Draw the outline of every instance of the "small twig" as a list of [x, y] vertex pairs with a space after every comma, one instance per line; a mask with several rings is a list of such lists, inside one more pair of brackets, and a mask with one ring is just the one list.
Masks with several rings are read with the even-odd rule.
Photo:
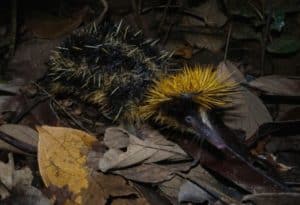
[[11, 16], [11, 24], [10, 39], [9, 52], [9, 56], [13, 56], [15, 49], [16, 36], [17, 26], [17, 0], [12, 0], [11, 3], [11, 11], [12, 9]]
[[104, 7], [103, 10], [100, 15], [96, 18], [95, 23], [96, 25], [100, 24], [103, 20], [105, 16], [106, 12], [107, 14], [108, 8], [108, 4], [106, 0], [100, 0], [100, 2], [103, 6]]
[[[172, 31], [177, 32], [186, 32], [202, 34], [211, 34], [215, 35], [222, 36], [224, 35], [224, 31], [219, 29], [220, 28], [210, 28], [203, 26], [182, 26], [176, 25], [172, 30]], [[167, 26], [163, 26], [163, 31], [167, 31], [169, 27]]]
[[[204, 20], [203, 17], [199, 16], [200, 15], [196, 12], [190, 9], [184, 8], [183, 9], [181, 5], [171, 5], [167, 8], [171, 9], [173, 8], [177, 9], [180, 8], [179, 12], [190, 16], [203, 21]], [[164, 9], [167, 7], [165, 6], [157, 6], [155, 7], [151, 7], [143, 9], [142, 13], [146, 13], [154, 9]]]
[[232, 30], [232, 24], [230, 24], [228, 34], [227, 35], [226, 44], [224, 56], [224, 62], [226, 62], [228, 53], [230, 39]]
[[270, 27], [271, 19], [273, 11], [272, 0], [268, 0], [267, 3], [266, 14], [267, 12], [267, 18], [265, 30], [263, 33], [262, 42], [261, 41], [262, 46], [261, 63], [261, 75], [264, 75], [265, 73], [265, 64], [266, 46]]
[[[168, 39], [169, 35], [171, 32], [174, 26], [179, 19], [181, 15], [182, 12], [180, 12], [184, 9], [183, 6], [182, 2], [180, 0], [180, 2], [179, 6], [180, 4], [179, 8], [178, 6], [179, 12], [176, 12], [176, 13], [172, 19], [174, 19], [172, 23], [169, 24], [166, 32], [165, 33], [164, 37], [162, 41], [162, 44], [165, 45]], [[164, 29], [163, 25], [161, 25], [160, 30], [161, 31], [165, 30]], [[171, 6], [170, 4], [169, 7]]]
[[159, 26], [159, 32], [161, 32], [162, 28], [162, 27], [164, 24], [166, 20], [168, 11], [170, 6], [171, 6], [171, 4], [172, 0], [168, 0], [168, 1], [164, 9], [164, 10], [163, 14], [162, 19]]
[[262, 20], [264, 19], [263, 15], [255, 5], [249, 1], [246, 2], [253, 8], [253, 9], [256, 13], [258, 17]]
[[10, 123], [16, 124], [20, 122], [23, 118], [25, 116], [40, 103], [46, 100], [47, 99], [49, 98], [47, 97], [43, 97], [45, 98], [40, 98], [36, 100], [32, 103], [29, 106], [25, 107], [25, 109], [11, 120]]
[[43, 88], [39, 85], [36, 83], [34, 83], [38, 88], [39, 89], [45, 93], [59, 108], [60, 109], [64, 112], [64, 114], [72, 120], [74, 124], [83, 130], [89, 133], [91, 132], [87, 129], [79, 122], [66, 110], [65, 109], [65, 108], [60, 105], [59, 102], [57, 102], [55, 98]]
[[168, 38], [173, 26], [173, 23], [171, 23], [168, 27], [167, 32], [165, 32], [164, 39], [163, 37], [162, 44], [165, 45], [168, 39]]
[[0, 139], [12, 146], [18, 148], [18, 149], [30, 154], [36, 154], [37, 148], [33, 146], [32, 145], [25, 142], [23, 142], [1, 131], [0, 132]]
[[[10, 195], [11, 191], [7, 186], [7, 185], [0, 180], [0, 184], [2, 188], [3, 187]], [[2, 199], [1, 198], [1, 200], [2, 200]]]
[[144, 0], [138, 0], [138, 14], [141, 14], [142, 13], [143, 1]]
[[131, 0], [131, 4], [135, 15], [139, 15], [139, 11], [137, 10], [139, 10], [137, 5], [136, 0]]
[[[152, 10], [157, 9], [163, 9], [167, 6], [165, 5], [161, 6], [155, 6], [146, 8], [141, 11], [142, 15], [144, 13], [146, 13]], [[178, 8], [181, 6], [177, 5], [171, 5], [173, 6], [169, 6], [169, 8]]]

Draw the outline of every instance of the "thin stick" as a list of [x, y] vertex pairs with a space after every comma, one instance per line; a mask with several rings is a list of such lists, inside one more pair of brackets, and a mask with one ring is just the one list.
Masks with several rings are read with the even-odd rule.
[[226, 43], [225, 51], [224, 58], [224, 62], [226, 62], [228, 53], [230, 39], [232, 30], [232, 24], [230, 24], [228, 33]]
[[11, 17], [11, 28], [10, 39], [9, 52], [9, 56], [13, 56], [15, 49], [16, 36], [17, 24], [17, 0], [12, 0], [11, 3], [12, 10]]
[[34, 83], [35, 85], [49, 97], [67, 116], [68, 117], [73, 121], [75, 125], [76, 125], [83, 130], [89, 133], [91, 132], [82, 125], [81, 124], [81, 123], [76, 120], [70, 113], [65, 110], [65, 108], [60, 105], [53, 96], [40, 86], [36, 83]]
[[107, 14], [108, 8], [108, 4], [106, 0], [100, 0], [100, 2], [103, 6], [104, 7], [103, 10], [100, 15], [96, 18], [95, 23], [96, 25], [100, 24], [103, 20], [105, 16], [106, 12]]
[[164, 8], [164, 12], [162, 18], [159, 28], [159, 32], [161, 32], [162, 26], [164, 25], [167, 15], [169, 8], [171, 5], [172, 0], [168, 0], [166, 7]]
[[40, 98], [34, 101], [29, 105], [24, 108], [21, 113], [14, 117], [10, 122], [11, 123], [16, 124], [20, 122], [23, 118], [25, 116], [29, 113], [40, 103], [46, 100], [47, 99], [49, 98], [47, 97], [43, 97], [45, 98]]
[[143, 4], [143, 0], [138, 0], [138, 14], [141, 15], [142, 11]]
[[1, 131], [0, 132], [0, 139], [12, 146], [27, 153], [32, 154], [36, 154], [37, 148], [34, 146], [25, 142], [23, 142]]
[[262, 44], [261, 64], [261, 75], [262, 77], [265, 73], [265, 61], [266, 49], [266, 45], [268, 38], [269, 31], [271, 20], [273, 10], [272, 5], [272, 0], [268, 0], [267, 2], [267, 6], [266, 10], [267, 14], [267, 19], [265, 31], [264, 31], [261, 44]]

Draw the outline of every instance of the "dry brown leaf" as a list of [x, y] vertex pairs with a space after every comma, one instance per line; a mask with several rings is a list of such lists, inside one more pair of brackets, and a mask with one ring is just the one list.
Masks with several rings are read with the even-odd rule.
[[[267, 122], [271, 122], [272, 118], [269, 112], [265, 106], [259, 98], [244, 87], [240, 87], [239, 92], [234, 95], [232, 101], [228, 107], [232, 107], [234, 109], [226, 110], [224, 118], [224, 123], [228, 126], [233, 129], [240, 129], [245, 131], [247, 139], [251, 137], [262, 124]], [[240, 83], [243, 79], [239, 70], [231, 63], [227, 66], [228, 62], [224, 63], [220, 63], [218, 67], [218, 71], [220, 75], [224, 75], [224, 74], [228, 75], [233, 74], [231, 79], [236, 82]]]
[[193, 12], [202, 17], [207, 25], [209, 26], [216, 27], [220, 27], [224, 25], [227, 21], [227, 18], [220, 9], [219, 6], [219, 2], [216, 0], [209, 0], [207, 1], [199, 6], [195, 8], [193, 8]]
[[[111, 129], [115, 129], [114, 133], [115, 132], [119, 132], [124, 134], [119, 135], [119, 139], [115, 138], [117, 140], [123, 140], [124, 136], [129, 139], [129, 144], [125, 153], [121, 150], [112, 148], [107, 151], [99, 161], [99, 169], [104, 172], [114, 169], [122, 168], [130, 166], [135, 165], [142, 162], [149, 163], [157, 162], [166, 160], [171, 161], [178, 161], [185, 160], [189, 158], [187, 154], [176, 144], [166, 140], [164, 137], [157, 132], [152, 132], [153, 134], [144, 140], [142, 140], [124, 130], [120, 128], [108, 128], [111, 133]], [[110, 138], [106, 133], [104, 138]]]
[[32, 186], [26, 185], [20, 185], [16, 186], [12, 193], [10, 197], [3, 202], [3, 204], [20, 205], [53, 205], [53, 204], [50, 199], [46, 198], [40, 190]]
[[267, 122], [271, 122], [272, 118], [269, 112], [265, 106], [259, 98], [255, 95], [245, 88], [243, 88], [239, 93], [235, 95], [232, 105], [235, 108], [232, 110], [226, 110], [224, 118], [224, 123], [228, 126], [233, 129], [240, 129], [246, 132], [246, 139], [248, 139], [258, 130], [259, 126]]
[[160, 184], [159, 183], [159, 188], [168, 199], [175, 204], [178, 202], [178, 196], [181, 185], [185, 183], [186, 181], [185, 179], [179, 176], [176, 176], [171, 179], [171, 180], [164, 182]]
[[276, 75], [271, 75], [269, 76], [264, 76], [256, 79], [248, 83], [248, 85], [252, 87], [266, 92], [273, 95], [294, 96], [300, 96], [300, 79], [298, 78], [290, 78], [282, 76]]
[[[0, 127], [0, 131], [9, 135], [17, 140], [28, 144], [34, 146], [32, 147], [37, 147], [38, 139], [38, 133], [34, 130], [29, 127], [23, 125], [9, 124], [5, 124], [1, 126]], [[0, 149], [7, 150], [18, 153], [22, 154], [26, 154], [26, 153], [9, 144], [5, 142], [0, 140]]]
[[127, 184], [125, 180], [118, 176], [106, 175], [94, 171], [87, 166], [87, 158], [88, 152], [92, 150], [92, 146], [97, 140], [96, 138], [82, 131], [69, 128], [43, 126], [38, 128], [39, 133], [38, 154], [38, 158], [40, 173], [46, 186], [54, 186], [63, 190], [67, 188], [67, 191], [71, 193], [71, 197], [66, 200], [64, 204], [82, 204], [86, 205], [99, 204], [105, 204], [109, 196], [119, 197], [120, 196], [126, 196], [134, 194], [139, 197], [139, 195], [132, 187]]
[[137, 198], [139, 199], [133, 199], [129, 200], [123, 199], [117, 199], [112, 201], [111, 205], [145, 205], [149, 203], [144, 199]]
[[16, 84], [18, 83], [9, 82], [7, 83], [0, 83], [0, 91], [11, 95], [13, 94], [13, 95], [18, 93], [20, 88], [22, 88], [18, 85]]
[[104, 143], [107, 147], [115, 149], [119, 149], [127, 147], [129, 144], [129, 139], [127, 135], [127, 132], [122, 132], [124, 131], [120, 129], [108, 128], [105, 131], [104, 140], [103, 138]]
[[49, 39], [53, 39], [64, 36], [68, 34], [78, 27], [82, 22], [88, 11], [88, 7], [83, 7], [83, 8], [73, 14], [72, 13], [72, 17], [58, 17], [50, 15], [45, 12], [36, 12], [38, 11], [33, 12], [29, 15], [27, 15], [26, 21], [25, 23], [27, 27], [36, 37], [40, 38]]
[[186, 59], [190, 59], [192, 57], [193, 53], [193, 47], [187, 43], [182, 40], [184, 39], [178, 40], [179, 39], [173, 40], [175, 39], [171, 39], [167, 41], [164, 47], [168, 50], [173, 51], [174, 51], [174, 56], [178, 56], [182, 57]]
[[178, 201], [181, 203], [188, 202], [198, 204], [203, 204], [206, 202], [210, 202], [207, 204], [214, 204], [214, 203], [216, 200], [204, 190], [199, 186], [189, 181], [187, 181], [181, 185], [180, 188], [178, 195]]
[[227, 76], [229, 73], [232, 80], [233, 79], [235, 82], [242, 83], [246, 82], [246, 80], [243, 73], [237, 68], [237, 65], [232, 62], [227, 60], [226, 62], [224, 61], [220, 62], [218, 66], [218, 75], [220, 76], [224, 75], [225, 76]]
[[113, 173], [120, 175], [121, 175], [126, 178], [131, 180], [146, 183], [159, 183], [164, 181], [169, 180], [173, 177], [176, 172], [185, 171], [189, 170], [192, 165], [192, 162], [190, 162], [185, 163], [181, 163], [161, 165], [150, 163], [152, 164], [143, 164], [125, 169], [124, 169], [113, 171]]
[[117, 198], [120, 197], [124, 199], [124, 201], [132, 201], [129, 199], [133, 196], [137, 197], [140, 199], [145, 199], [139, 196], [141, 195], [125, 181], [122, 177], [113, 175], [106, 175], [102, 173], [98, 172], [92, 172], [89, 176], [89, 185], [87, 189], [82, 191], [81, 194], [83, 198], [82, 203], [84, 205], [95, 205], [93, 204], [102, 205], [107, 204], [105, 200], [111, 197]]
[[217, 52], [221, 50], [225, 44], [225, 38], [221, 36], [210, 35], [198, 34], [192, 34], [186, 33], [185, 35], [185, 39], [189, 44], [198, 48], [205, 48], [213, 52]]
[[[0, 199], [6, 198], [9, 194], [6, 189], [10, 189], [8, 190], [11, 191], [16, 187], [23, 185], [30, 185], [33, 179], [32, 173], [30, 169], [27, 167], [17, 170], [15, 170], [14, 163], [14, 161], [12, 155], [9, 155], [9, 160], [7, 164], [4, 163], [0, 161]], [[5, 188], [2, 188], [4, 184]]]
[[190, 45], [187, 45], [180, 47], [175, 50], [175, 55], [178, 56], [182, 57], [186, 59], [190, 59], [192, 57], [193, 53], [193, 49]]
[[221, 200], [227, 204], [239, 204], [235, 199], [228, 195], [228, 187], [227, 187], [223, 185], [219, 182], [208, 172], [202, 167], [199, 165], [190, 170], [188, 173], [184, 174], [179, 174], [177, 175], [169, 181], [160, 184], [159, 187], [162, 191], [165, 194], [172, 199], [175, 197], [177, 198], [179, 194], [180, 188], [182, 185], [188, 181], [191, 181], [196, 185], [200, 186], [202, 190], [206, 191], [219, 199], [223, 199]]
[[266, 205], [294, 205], [299, 204], [300, 196], [300, 194], [298, 193], [256, 193], [258, 194], [253, 194], [244, 196], [242, 200], [243, 204], [247, 204]]
[[18, 46], [13, 57], [8, 64], [7, 70], [9, 77], [15, 81], [17, 79], [21, 80], [26, 83], [32, 80], [35, 81], [43, 76], [48, 67], [48, 66], [44, 63], [48, 61], [51, 50], [55, 48], [59, 44], [60, 40], [56, 39], [57, 40], [52, 40], [32, 39], [34, 40], [27, 41], [19, 45]]

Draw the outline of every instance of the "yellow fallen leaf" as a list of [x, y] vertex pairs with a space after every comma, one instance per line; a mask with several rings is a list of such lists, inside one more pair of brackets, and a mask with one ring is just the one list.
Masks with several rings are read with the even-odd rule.
[[90, 171], [86, 164], [87, 161], [86, 154], [91, 148], [92, 144], [98, 139], [82, 131], [69, 128], [57, 127], [43, 126], [37, 128], [39, 133], [38, 152], [38, 160], [40, 173], [46, 186], [53, 185], [60, 188], [67, 186], [70, 192], [74, 194], [74, 204], [82, 204], [82, 197], [80, 193], [88, 188], [89, 184], [88, 180]]
[[[92, 150], [92, 146], [97, 140], [96, 138], [82, 131], [70, 128], [43, 126], [37, 128], [39, 133], [38, 152], [38, 160], [40, 173], [46, 186], [56, 190], [54, 193], [56, 200], [60, 200], [65, 205], [105, 205], [110, 196], [122, 198], [129, 203], [134, 194], [139, 200], [145, 200], [139, 193], [139, 192], [129, 185], [122, 177], [113, 175], [106, 175], [100, 172], [94, 170], [87, 165], [87, 159], [88, 153]], [[63, 192], [68, 193], [67, 199], [58, 194]]]

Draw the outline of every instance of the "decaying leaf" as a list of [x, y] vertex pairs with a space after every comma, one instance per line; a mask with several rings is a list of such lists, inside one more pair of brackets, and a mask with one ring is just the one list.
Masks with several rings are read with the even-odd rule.
[[88, 7], [84, 7], [78, 11], [74, 12], [74, 14], [70, 17], [61, 17], [61, 18], [47, 14], [46, 12], [41, 12], [35, 11], [28, 14], [26, 20], [26, 24], [28, 28], [36, 37], [40, 38], [53, 39], [64, 36], [64, 35], [68, 34], [78, 27], [83, 21], [83, 20], [87, 13], [88, 9]]
[[8, 163], [6, 164], [0, 161], [0, 189], [0, 200], [9, 196], [9, 192], [13, 190], [14, 188], [19, 186], [26, 185], [30, 186], [33, 179], [32, 173], [30, 169], [27, 167], [17, 170], [15, 169], [14, 162], [12, 155], [10, 153]]
[[221, 27], [222, 26], [226, 23], [227, 19], [227, 18], [220, 9], [219, 6], [219, 4], [217, 0], [209, 0], [207, 1], [199, 6], [195, 8], [193, 8], [193, 11], [203, 18], [206, 24], [209, 26]]
[[183, 46], [182, 46], [178, 48], [175, 50], [175, 54], [174, 55], [182, 57], [186, 59], [190, 59], [192, 57], [193, 53], [193, 48], [189, 45], [185, 45]]
[[[19, 185], [15, 187], [15, 188], [12, 192], [11, 196], [2, 202], [5, 204], [18, 205], [51, 205], [53, 204], [50, 199], [46, 198], [40, 190], [32, 186], [26, 185]], [[1, 201], [0, 203], [1, 205]]]
[[260, 35], [255, 29], [252, 25], [247, 24], [243, 23], [239, 23], [235, 22], [232, 26], [232, 31], [231, 36], [233, 39], [244, 40], [258, 40], [260, 39]]
[[32, 80], [34, 81], [42, 77], [48, 68], [45, 62], [47, 62], [52, 49], [53, 49], [59, 44], [60, 40], [51, 40], [33, 39], [20, 44], [16, 50], [15, 54], [8, 64], [7, 70], [10, 78], [22, 80], [25, 84], [26, 83]]
[[259, 194], [248, 195], [244, 196], [242, 200], [243, 203], [247, 204], [249, 203], [257, 205], [272, 205], [276, 204], [281, 205], [281, 204], [288, 205], [293, 205], [298, 204], [298, 203], [300, 199], [300, 194], [298, 193], [257, 193]]
[[185, 35], [185, 39], [189, 44], [198, 48], [204, 48], [209, 50], [213, 52], [217, 52], [221, 50], [225, 44], [225, 38], [222, 36], [211, 35], [197, 34], [192, 34], [186, 33]]
[[[259, 98], [244, 87], [240, 87], [238, 92], [233, 96], [232, 103], [228, 106], [234, 108], [228, 110], [225, 112], [224, 123], [228, 126], [233, 129], [240, 129], [246, 132], [246, 137], [249, 138], [255, 133], [259, 126], [266, 122], [271, 122], [272, 118], [269, 112], [265, 106]], [[239, 70], [231, 63], [229, 68], [225, 63], [221, 63], [218, 67], [218, 71], [220, 74], [224, 73], [228, 75], [233, 74], [231, 79], [239, 83], [243, 80], [243, 78]]]
[[233, 129], [240, 129], [246, 132], [246, 139], [250, 138], [263, 123], [270, 122], [272, 121], [272, 118], [265, 106], [257, 96], [253, 94], [247, 89], [243, 88], [240, 93], [236, 95], [233, 102], [234, 110], [230, 110], [226, 111], [226, 115], [224, 118], [224, 123], [228, 126]]
[[87, 156], [93, 145], [97, 140], [96, 138], [82, 131], [69, 128], [43, 126], [38, 128], [39, 133], [38, 154], [38, 158], [40, 173], [46, 186], [54, 186], [61, 189], [65, 189], [72, 194], [65, 202], [64, 204], [82, 204], [86, 205], [93, 204], [105, 204], [110, 195], [116, 197], [134, 195], [138, 197], [139, 195], [124, 179], [118, 176], [106, 175], [93, 170], [87, 166]]
[[116, 199], [118, 200], [114, 200], [111, 205], [143, 205], [148, 204], [146, 200], [144, 199], [128, 199], [130, 200], [122, 199]]
[[[117, 140], [124, 141], [124, 135], [129, 139], [129, 144], [125, 152], [115, 148], [111, 147], [110, 148], [99, 161], [99, 169], [104, 172], [114, 169], [123, 168], [135, 165], [143, 162], [146, 163], [151, 163], [163, 161], [180, 161], [184, 160], [189, 159], [188, 155], [177, 145], [167, 140], [161, 135], [157, 131], [152, 133], [152, 136], [142, 140], [124, 130], [120, 128], [108, 128], [106, 132], [104, 137], [104, 142], [108, 140], [105, 139], [111, 137], [107, 134], [112, 132], [112, 129], [116, 130], [113, 132], [118, 132], [122, 133]], [[111, 144], [105, 144], [108, 146]]]
[[[202, 167], [198, 165], [185, 174], [181, 174], [177, 175], [170, 180], [159, 184], [159, 189], [172, 201], [180, 200], [184, 201], [188, 199], [191, 200], [207, 201], [211, 201], [215, 202], [217, 200], [223, 201], [226, 204], [238, 204], [238, 200], [236, 199], [237, 195], [232, 194], [228, 194], [229, 189], [220, 183], [210, 174]], [[184, 184], [188, 184], [191, 183], [201, 191], [202, 195], [194, 196], [196, 189], [193, 189], [193, 193], [188, 193], [189, 189], [185, 189], [188, 187], [184, 187]]]
[[7, 82], [9, 83], [0, 83], [0, 93], [5, 93], [13, 95], [18, 93], [18, 92], [20, 88], [20, 86], [16, 85], [12, 82]]
[[[38, 140], [38, 136], [37, 132], [29, 127], [23, 125], [9, 124], [5, 124], [1, 126], [0, 127], [0, 131], [12, 137], [16, 140], [30, 145], [33, 147], [37, 147]], [[0, 139], [0, 149], [8, 150], [14, 152], [23, 154], [27, 154], [26, 153], [19, 149], [15, 147]]]
[[42, 126], [37, 128], [39, 133], [38, 152], [38, 160], [40, 173], [46, 186], [53, 185], [59, 187], [68, 186], [69, 190], [78, 196], [74, 201], [80, 205], [82, 201], [82, 197], [80, 194], [81, 190], [87, 189], [89, 184], [88, 179], [89, 171], [85, 164], [86, 164], [86, 158], [85, 154], [92, 145], [92, 143], [96, 141], [96, 138], [81, 131], [66, 128]]
[[246, 81], [246, 80], [243, 73], [238, 69], [236, 64], [232, 62], [227, 60], [228, 61], [224, 61], [220, 62], [217, 68], [218, 68], [218, 75], [221, 77], [223, 75], [225, 76], [229, 74], [229, 75], [231, 78], [233, 80], [238, 83], [245, 83]]
[[227, 11], [232, 15], [242, 16], [248, 18], [253, 18], [258, 17], [258, 15], [255, 11], [255, 9], [252, 4], [251, 4], [248, 2], [244, 2], [237, 0], [225, 0], [224, 3], [227, 8]]
[[178, 195], [178, 199], [180, 203], [188, 202], [195, 203], [204, 203], [208, 201], [209, 203], [209, 204], [214, 202], [215, 200], [215, 199], [200, 187], [193, 183], [189, 181], [187, 181], [181, 185]]
[[280, 54], [285, 54], [294, 53], [300, 50], [300, 40], [292, 37], [281, 37], [283, 38], [276, 39], [271, 43], [267, 46], [267, 51], [271, 53]]
[[178, 163], [167, 165], [159, 165], [154, 163], [146, 164], [142, 164], [135, 166], [129, 168], [112, 171], [113, 173], [118, 174], [128, 179], [139, 182], [146, 183], [160, 183], [164, 181], [169, 180], [174, 177], [174, 175], [178, 172], [184, 172], [188, 170], [189, 170], [192, 165], [192, 162], [189, 162], [185, 163]]
[[276, 75], [269, 75], [271, 76], [266, 76], [260, 77], [248, 83], [251, 87], [261, 90], [268, 93], [269, 94], [273, 95], [292, 96], [300, 96], [300, 79], [294, 78], [290, 78], [282, 76]]
[[183, 178], [179, 176], [175, 176], [175, 177], [168, 181], [164, 182], [160, 184], [159, 183], [159, 188], [169, 200], [173, 202], [174, 205], [174, 202], [178, 202], [178, 196], [179, 190], [181, 185], [187, 181]]

